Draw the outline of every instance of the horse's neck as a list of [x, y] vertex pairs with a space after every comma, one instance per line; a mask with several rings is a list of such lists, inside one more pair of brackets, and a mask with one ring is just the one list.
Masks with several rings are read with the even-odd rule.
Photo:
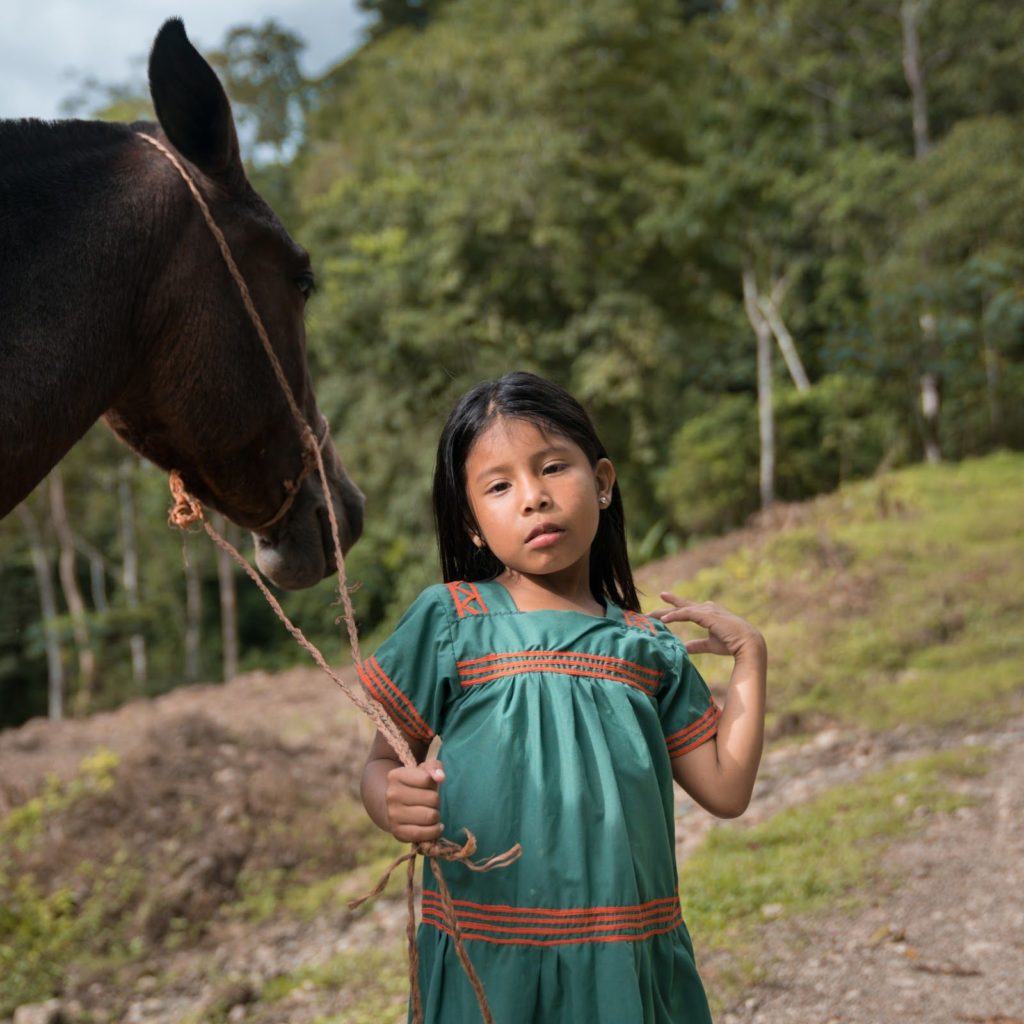
[[130, 185], [116, 168], [124, 137], [96, 132], [90, 146], [59, 148], [56, 129], [40, 130], [40, 145], [34, 149], [26, 131], [16, 138], [0, 127], [0, 142], [13, 141], [0, 176], [0, 496], [0, 517], [29, 492], [115, 399], [140, 355], [133, 349], [132, 302], [139, 277], [139, 253], [133, 253], [126, 215], [131, 206]]

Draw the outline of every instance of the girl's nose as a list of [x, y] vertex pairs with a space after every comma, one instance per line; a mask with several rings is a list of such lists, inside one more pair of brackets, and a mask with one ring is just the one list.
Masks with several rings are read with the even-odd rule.
[[524, 495], [523, 508], [526, 513], [546, 510], [551, 505], [551, 501], [550, 497], [540, 481], [536, 481], [533, 485], [529, 487]]

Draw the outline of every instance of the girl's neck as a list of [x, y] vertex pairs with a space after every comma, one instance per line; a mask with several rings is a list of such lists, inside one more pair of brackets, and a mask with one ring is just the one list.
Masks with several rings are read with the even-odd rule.
[[506, 569], [496, 579], [506, 588], [519, 611], [564, 610], [579, 611], [590, 615], [603, 616], [606, 610], [594, 597], [590, 588], [589, 571], [558, 573], [535, 576]]

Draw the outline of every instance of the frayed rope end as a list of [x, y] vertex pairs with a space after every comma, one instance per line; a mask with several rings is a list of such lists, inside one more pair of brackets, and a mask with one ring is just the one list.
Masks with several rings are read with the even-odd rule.
[[175, 470], [170, 472], [169, 485], [174, 502], [168, 516], [168, 524], [183, 530], [203, 520], [203, 511], [201, 503], [195, 497], [188, 493], [179, 472]]

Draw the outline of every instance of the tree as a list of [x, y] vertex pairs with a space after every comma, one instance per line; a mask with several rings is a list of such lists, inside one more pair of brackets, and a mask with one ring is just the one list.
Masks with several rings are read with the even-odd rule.
[[257, 26], [240, 25], [229, 29], [220, 47], [208, 55], [210, 62], [219, 73], [232, 104], [246, 163], [264, 163], [268, 157], [278, 162], [295, 153], [304, 137], [306, 115], [311, 101], [310, 85], [301, 70], [300, 57], [307, 44], [273, 18]]

